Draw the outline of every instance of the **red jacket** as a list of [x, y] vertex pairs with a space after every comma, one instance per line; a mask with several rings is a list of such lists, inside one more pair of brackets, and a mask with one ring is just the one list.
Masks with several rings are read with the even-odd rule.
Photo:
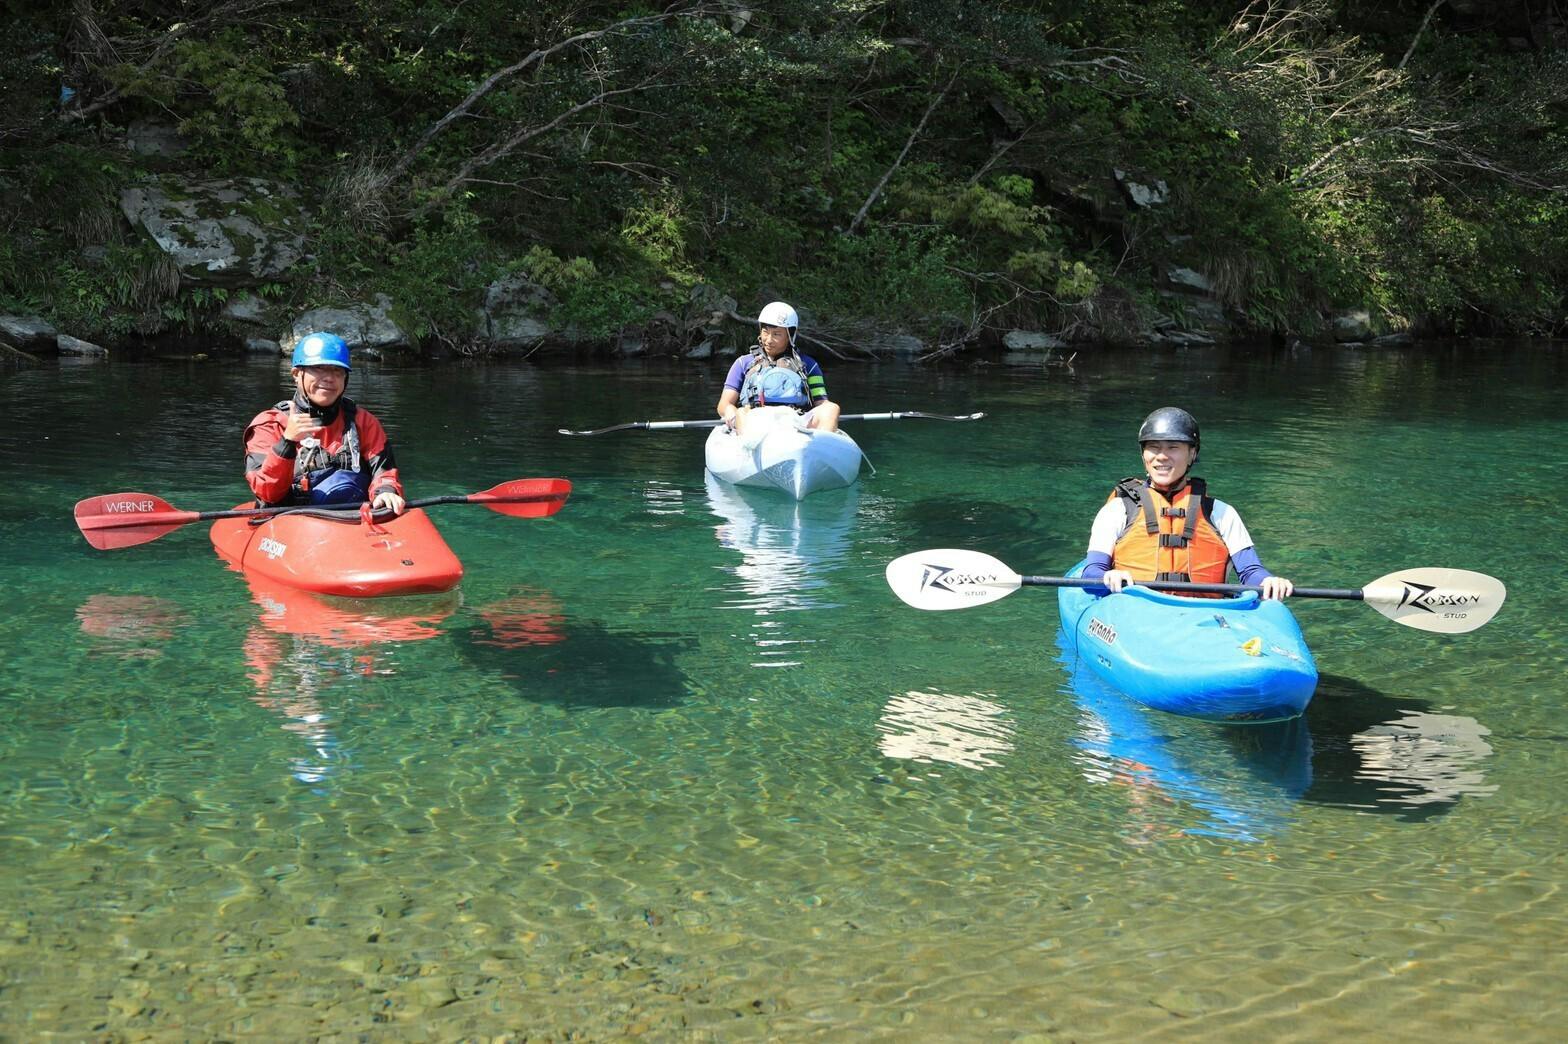
[[[299, 446], [281, 438], [287, 422], [289, 404], [285, 402], [256, 415], [245, 431], [246, 479], [259, 502], [271, 505], [283, 504], [305, 493], [298, 487], [305, 470]], [[346, 454], [344, 417], [351, 406], [359, 443], [359, 470], [368, 477], [369, 500], [386, 491], [403, 495], [392, 451], [383, 426], [373, 414], [344, 397], [334, 419], [318, 433], [318, 437], [327, 456]], [[338, 466], [347, 466], [346, 459]]]

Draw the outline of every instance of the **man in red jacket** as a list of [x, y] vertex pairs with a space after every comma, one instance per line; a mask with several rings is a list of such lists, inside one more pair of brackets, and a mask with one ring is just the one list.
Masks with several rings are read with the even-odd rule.
[[296, 344], [292, 357], [293, 398], [258, 414], [245, 432], [246, 478], [260, 505], [307, 504], [355, 505], [370, 501], [374, 510], [401, 514], [406, 507], [391, 448], [380, 420], [344, 396], [350, 368], [348, 347], [342, 338], [330, 333], [310, 333]]

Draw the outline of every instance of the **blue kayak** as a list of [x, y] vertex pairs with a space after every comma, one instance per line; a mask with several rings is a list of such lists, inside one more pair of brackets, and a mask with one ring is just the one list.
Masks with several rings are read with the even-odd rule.
[[[1253, 591], [1234, 598], [1193, 598], [1132, 586], [1113, 596], [1098, 588], [1061, 587], [1058, 593], [1063, 648], [1069, 656], [1076, 656], [1109, 684], [1149, 708], [1219, 722], [1271, 722], [1291, 719], [1303, 713], [1316, 687], [1318, 675], [1314, 659], [1290, 610], [1280, 601], [1264, 601]], [[1081, 562], [1066, 575], [1079, 576], [1085, 563]]]

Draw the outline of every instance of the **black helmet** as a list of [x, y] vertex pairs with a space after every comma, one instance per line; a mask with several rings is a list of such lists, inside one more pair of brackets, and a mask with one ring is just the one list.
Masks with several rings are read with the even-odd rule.
[[1138, 438], [1140, 445], [1152, 441], [1182, 442], [1192, 445], [1195, 451], [1199, 448], [1200, 441], [1198, 424], [1193, 416], [1185, 410], [1174, 407], [1164, 407], [1154, 411], [1146, 417], [1139, 429]]

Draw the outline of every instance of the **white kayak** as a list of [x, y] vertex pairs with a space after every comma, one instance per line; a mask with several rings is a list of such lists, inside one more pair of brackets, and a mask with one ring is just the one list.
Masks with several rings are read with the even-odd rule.
[[862, 452], [853, 439], [842, 431], [826, 432], [800, 426], [806, 419], [789, 406], [754, 407], [747, 418], [747, 435], [743, 438], [722, 425], [712, 430], [705, 447], [705, 468], [717, 478], [734, 485], [782, 489], [798, 500], [816, 491], [850, 486], [857, 480]]

